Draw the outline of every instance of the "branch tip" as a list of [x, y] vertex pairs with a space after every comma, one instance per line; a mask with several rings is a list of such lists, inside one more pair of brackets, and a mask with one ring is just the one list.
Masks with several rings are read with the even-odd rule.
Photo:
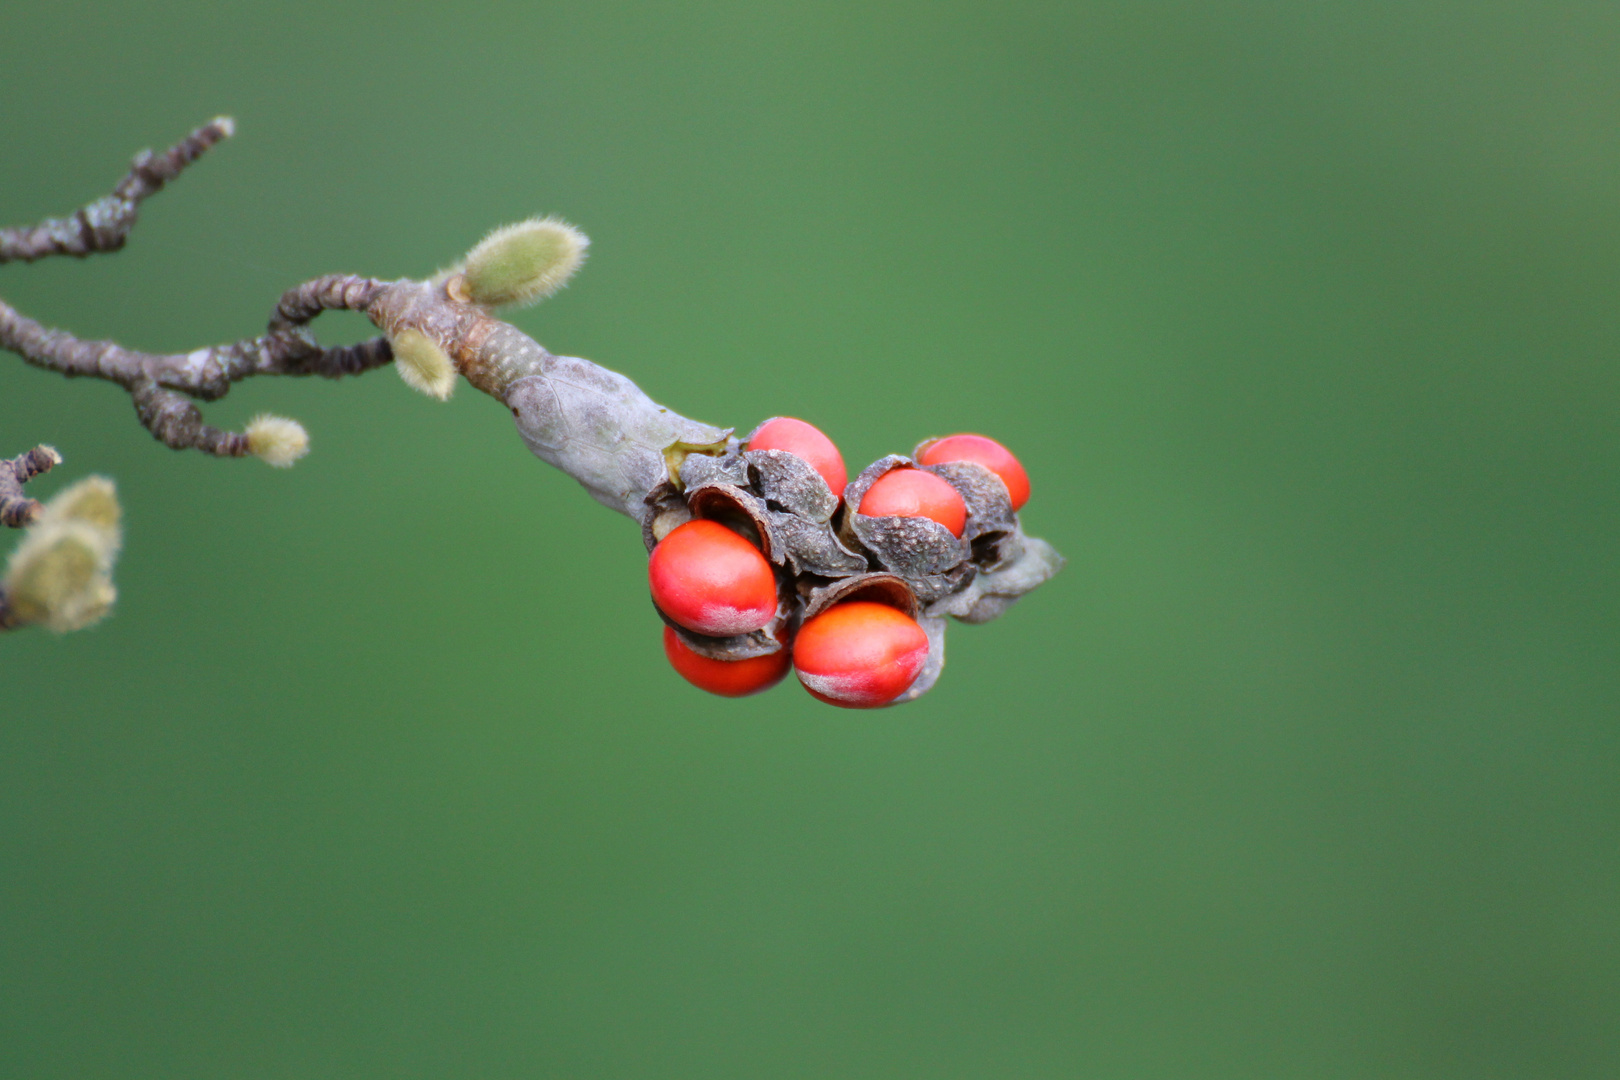
[[295, 420], [268, 414], [260, 414], [249, 423], [245, 431], [248, 452], [275, 468], [288, 468], [309, 452], [309, 437], [303, 426]]
[[487, 307], [528, 304], [552, 295], [569, 281], [583, 263], [590, 240], [583, 232], [555, 217], [531, 219], [496, 229], [470, 251], [459, 271], [463, 290], [473, 303]]

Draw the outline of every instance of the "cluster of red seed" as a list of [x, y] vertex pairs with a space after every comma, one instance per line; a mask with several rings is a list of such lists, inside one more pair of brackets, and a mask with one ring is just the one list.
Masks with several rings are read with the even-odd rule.
[[[918, 622], [896, 607], [866, 599], [852, 599], [835, 604], [804, 622], [778, 653], [730, 661], [703, 656], [689, 648], [670, 626], [664, 629], [665, 652], [677, 672], [695, 686], [720, 696], [739, 697], [769, 689], [784, 677], [791, 663], [805, 688], [818, 699], [841, 707], [870, 708], [888, 704], [906, 691], [922, 669], [929, 650], [928, 637]], [[653, 601], [668, 620], [700, 635], [729, 636], [760, 630], [770, 624], [778, 608], [777, 575], [754, 541], [717, 520], [695, 519], [673, 529], [650, 553], [649, 578]], [[968, 512], [961, 494], [941, 476], [911, 468], [896, 468], [873, 483], [859, 502], [862, 516], [928, 517], [961, 538]], [[841, 501], [848, 473], [838, 449], [822, 431], [804, 421], [782, 417], [766, 423], [748, 440], [747, 449], [787, 451], [809, 463]], [[999, 443], [982, 435], [958, 434], [924, 444], [915, 460], [924, 466], [963, 461], [982, 465], [1005, 483], [1014, 512], [1026, 503], [1031, 488], [1026, 472], [1014, 456]]]

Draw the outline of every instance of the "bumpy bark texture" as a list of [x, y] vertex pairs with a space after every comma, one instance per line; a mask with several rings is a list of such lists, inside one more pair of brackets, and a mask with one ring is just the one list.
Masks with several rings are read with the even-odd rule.
[[24, 527], [36, 521], [42, 504], [23, 495], [23, 485], [62, 462], [62, 456], [52, 447], [41, 445], [13, 459], [0, 460], [0, 525], [13, 528]]
[[[23, 528], [37, 520], [42, 508], [39, 502], [25, 496], [22, 490], [24, 484], [62, 463], [62, 456], [52, 447], [42, 445], [14, 458], [0, 461], [0, 525], [13, 528]], [[20, 623], [8, 602], [5, 589], [0, 586], [0, 632], [16, 628]]]

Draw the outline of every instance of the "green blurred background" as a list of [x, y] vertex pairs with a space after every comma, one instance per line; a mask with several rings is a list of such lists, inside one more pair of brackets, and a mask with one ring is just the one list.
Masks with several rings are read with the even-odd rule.
[[[1530, 3], [497, 4], [11, 4], [0, 18], [0, 222], [62, 213], [108, 190], [130, 156], [226, 111], [240, 133], [154, 202], [122, 255], [0, 269], [0, 295], [43, 321], [153, 349], [183, 349], [257, 333], [281, 289], [317, 273], [426, 274], [492, 226], [536, 212], [561, 212], [594, 236], [593, 259], [572, 288], [515, 320], [554, 350], [598, 359], [689, 416], [744, 427], [783, 412], [823, 425], [854, 467], [931, 434], [981, 429], [1016, 449], [1036, 481], [1025, 524], [1069, 555], [1069, 569], [995, 625], [954, 629], [948, 674], [923, 702], [874, 715], [821, 707], [793, 685], [738, 703], [699, 694], [665, 668], [635, 530], [526, 453], [499, 406], [464, 387], [448, 406], [411, 394], [390, 371], [347, 382], [253, 380], [207, 412], [226, 425], [272, 409], [309, 426], [314, 453], [291, 472], [167, 451], [141, 431], [122, 392], [0, 361], [0, 453], [54, 442], [68, 459], [36, 495], [96, 470], [117, 477], [129, 514], [119, 611], [92, 632], [0, 639], [0, 1076], [43, 1080], [457, 1078], [1609, 1078], [1620, 1074], [1620, 641], [1616, 560], [1620, 458], [1620, 7]], [[354, 341], [369, 327], [328, 315], [322, 335]]]

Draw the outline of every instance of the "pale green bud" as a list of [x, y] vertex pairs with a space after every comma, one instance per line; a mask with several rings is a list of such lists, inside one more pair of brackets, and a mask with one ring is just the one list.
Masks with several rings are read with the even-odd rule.
[[249, 452], [274, 467], [286, 468], [308, 453], [309, 439], [306, 431], [297, 421], [268, 414], [261, 414], [253, 419], [245, 429]]
[[89, 476], [60, 491], [45, 504], [39, 520], [41, 524], [54, 520], [80, 520], [116, 534], [121, 522], [121, 510], [113, 481], [103, 476]]
[[107, 530], [84, 521], [62, 518], [31, 527], [9, 561], [3, 587], [12, 617], [19, 623], [40, 623], [59, 633], [85, 628], [107, 615], [117, 595], [108, 573], [112, 555]]
[[415, 328], [406, 328], [390, 338], [396, 369], [405, 383], [413, 389], [439, 400], [448, 400], [456, 385], [456, 370], [450, 358], [440, 346]]
[[549, 296], [565, 285], [583, 262], [589, 241], [584, 233], [555, 218], [537, 218], [503, 227], [494, 231], [470, 251], [459, 270], [462, 292], [474, 303], [489, 307], [531, 303]]

